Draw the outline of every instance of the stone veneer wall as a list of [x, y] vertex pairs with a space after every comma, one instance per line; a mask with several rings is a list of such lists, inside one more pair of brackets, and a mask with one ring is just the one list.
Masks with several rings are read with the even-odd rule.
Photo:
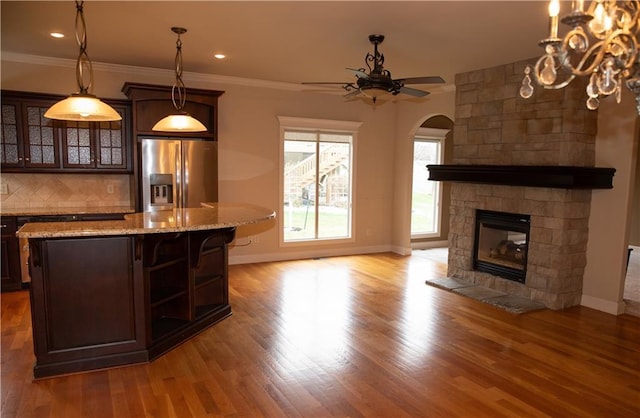
[[[464, 183], [453, 183], [451, 194], [448, 275], [454, 277], [540, 302], [553, 309], [559, 309], [580, 304], [582, 281], [586, 260], [591, 194], [591, 190], [504, 186]], [[524, 68], [528, 61], [505, 65], [456, 75], [456, 110], [453, 140], [454, 144], [453, 164], [584, 166], [595, 166], [595, 137], [597, 126], [597, 112], [586, 110], [584, 84], [577, 79], [567, 88], [559, 90], [544, 90], [537, 87], [533, 97], [525, 100], [518, 96]], [[499, 211], [531, 215], [531, 228], [526, 279], [524, 284], [473, 270], [473, 255], [476, 209]]]

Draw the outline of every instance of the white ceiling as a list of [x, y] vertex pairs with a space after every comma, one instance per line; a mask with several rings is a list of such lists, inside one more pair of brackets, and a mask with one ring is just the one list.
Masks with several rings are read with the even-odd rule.
[[[340, 82], [353, 81], [354, 76], [344, 68], [364, 67], [364, 56], [374, 48], [367, 39], [370, 34], [383, 34], [386, 38], [379, 51], [385, 55], [385, 67], [396, 78], [439, 75], [451, 86], [455, 74], [539, 56], [543, 52], [537, 43], [548, 31], [547, 3], [539, 1], [316, 1], [86, 1], [84, 7], [87, 29], [87, 51], [92, 61], [173, 70], [176, 36], [170, 29], [174, 25], [189, 29], [183, 37], [183, 71], [291, 83], [323, 81]], [[74, 33], [75, 7], [74, 1], [13, 1], [1, 0], [1, 52], [75, 59], [79, 53]], [[49, 36], [53, 30], [68, 35], [60, 41]], [[222, 61], [211, 58], [215, 52], [224, 52], [229, 57]], [[415, 86], [434, 92], [439, 87]]]

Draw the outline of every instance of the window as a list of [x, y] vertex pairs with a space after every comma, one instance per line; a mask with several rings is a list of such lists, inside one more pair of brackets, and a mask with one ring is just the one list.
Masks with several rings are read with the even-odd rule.
[[280, 117], [282, 137], [281, 171], [282, 175], [281, 200], [282, 207], [280, 219], [283, 243], [296, 243], [351, 239], [352, 235], [353, 155], [354, 136], [359, 123]]
[[411, 238], [426, 238], [439, 236], [440, 230], [440, 219], [441, 207], [440, 203], [441, 183], [428, 180], [428, 171], [425, 165], [432, 164], [441, 164], [442, 157], [443, 142], [448, 130], [428, 128], [419, 128], [414, 139], [412, 197], [411, 220]]

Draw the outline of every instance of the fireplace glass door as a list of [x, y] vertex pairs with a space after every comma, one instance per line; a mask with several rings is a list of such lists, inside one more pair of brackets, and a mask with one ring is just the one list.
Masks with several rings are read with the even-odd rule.
[[522, 283], [525, 283], [530, 223], [530, 216], [517, 214], [479, 210], [476, 213], [476, 224], [474, 254], [474, 269], [495, 275]]

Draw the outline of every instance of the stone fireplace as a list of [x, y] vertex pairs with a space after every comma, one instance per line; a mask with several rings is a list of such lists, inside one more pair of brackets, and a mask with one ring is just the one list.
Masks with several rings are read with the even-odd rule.
[[[591, 188], [610, 188], [614, 169], [595, 168], [595, 137], [597, 126], [597, 113], [586, 109], [584, 87], [578, 79], [561, 91], [537, 89], [533, 97], [525, 100], [518, 95], [524, 68], [529, 62], [520, 62], [456, 75], [456, 111], [453, 138], [453, 157], [449, 166], [430, 166], [430, 180], [452, 181], [451, 193], [448, 276], [539, 302], [552, 309], [560, 309], [580, 304], [583, 275], [585, 269], [591, 196]], [[475, 215], [479, 212], [516, 214], [529, 220], [525, 253], [520, 255], [526, 262], [522, 276], [518, 281], [490, 270], [479, 268], [475, 253], [478, 246]], [[516, 227], [513, 233], [513, 244], [521, 238]]]

